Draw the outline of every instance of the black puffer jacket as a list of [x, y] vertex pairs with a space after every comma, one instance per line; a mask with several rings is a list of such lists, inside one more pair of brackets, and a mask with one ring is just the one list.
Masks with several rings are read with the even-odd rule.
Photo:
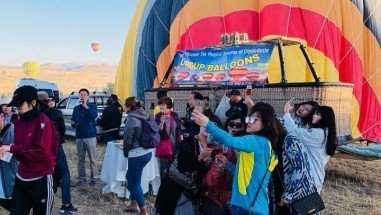
[[63, 143], [65, 142], [63, 137], [66, 131], [66, 129], [64, 119], [61, 111], [55, 108], [51, 108], [46, 111], [45, 112], [45, 113], [53, 123], [59, 135], [59, 143]]
[[121, 124], [122, 115], [118, 108], [114, 106], [108, 106], [103, 110], [101, 118], [98, 118], [97, 123], [97, 124], [101, 126], [103, 131], [105, 131], [116, 128], [119, 128]]

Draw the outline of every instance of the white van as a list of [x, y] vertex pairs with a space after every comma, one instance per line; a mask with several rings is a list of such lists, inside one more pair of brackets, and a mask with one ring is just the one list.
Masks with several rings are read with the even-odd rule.
[[27, 78], [23, 78], [19, 80], [19, 82], [16, 88], [27, 85], [35, 87], [38, 91], [45, 91], [49, 96], [53, 96], [56, 102], [57, 103], [58, 103], [60, 99], [59, 94], [59, 90], [57, 84], [46, 81], [36, 80], [38, 79]]

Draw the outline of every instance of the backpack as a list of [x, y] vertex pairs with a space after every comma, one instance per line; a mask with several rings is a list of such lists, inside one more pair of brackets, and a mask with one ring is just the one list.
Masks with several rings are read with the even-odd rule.
[[155, 148], [158, 143], [160, 142], [159, 127], [155, 121], [154, 119], [149, 118], [146, 120], [142, 120], [142, 132], [140, 138], [140, 146], [146, 149], [150, 149]]

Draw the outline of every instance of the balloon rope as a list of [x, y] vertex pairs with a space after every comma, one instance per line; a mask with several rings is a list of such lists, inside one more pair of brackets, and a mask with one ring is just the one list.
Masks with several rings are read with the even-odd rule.
[[[346, 57], [354, 47], [354, 46], [357, 42], [357, 41], [359, 38], [363, 30], [363, 29], [362, 27], [358, 34], [354, 42], [351, 47], [344, 56], [341, 60], [337, 68], [339, 68], [341, 64], [344, 60]], [[380, 3], [381, 1], [377, 1], [377, 5], [376, 6], [372, 12], [363, 22], [363, 24], [367, 22], [367, 21], [377, 10], [380, 5]]]
[[381, 65], [376, 71], [375, 73], [370, 76], [372, 77], [370, 77], [364, 81], [362, 85], [363, 85], [371, 79], [377, 74], [380, 72], [381, 72]]
[[148, 62], [153, 66], [156, 68], [157, 68], [155, 64], [151, 61], [149, 60], [147, 55], [146, 54], [141, 47], [140, 50], [143, 54]]
[[365, 131], [363, 132], [361, 132], [362, 137], [365, 133], [367, 133], [368, 132], [375, 127], [381, 123], [381, 120], [379, 121]]
[[184, 15], [186, 24], [187, 26], [187, 30], [190, 40], [192, 48], [193, 50], [194, 48], [193, 42], [190, 30], [188, 23], [187, 17], [185, 13], [185, 4], [184, 0], [182, 0], [183, 2], [183, 10], [182, 10]]
[[[380, 69], [379, 67], [373, 75], [372, 73], [372, 76], [365, 80], [362, 84], [363, 85], [369, 81], [371, 79], [377, 74], [381, 71], [381, 66]], [[356, 99], [359, 104], [362, 98], [362, 95], [364, 94], [360, 94], [360, 96], [357, 100], [357, 97]], [[373, 89], [372, 87], [371, 89]]]
[[223, 8], [223, 2], [222, 1], [224, 0], [220, 0], [220, 4], [221, 8], [222, 18], [224, 30], [225, 35], [227, 32], [225, 20], [225, 16]]
[[325, 13], [325, 18], [321, 27], [318, 35], [315, 42], [313, 47], [315, 48], [319, 39], [320, 39], [321, 34], [326, 23], [328, 19], [328, 16], [332, 8], [333, 4], [335, 0], [332, 0], [329, 8], [326, 14]]
[[290, 0], [290, 4], [288, 18], [286, 29], [286, 30], [285, 34], [287, 38], [288, 35], [289, 26], [290, 22], [291, 12], [292, 4], [292, 0]]
[[170, 33], [168, 29], [164, 24], [158, 14], [154, 6], [152, 7], [156, 15], [156, 16], [165, 30], [169, 33]]

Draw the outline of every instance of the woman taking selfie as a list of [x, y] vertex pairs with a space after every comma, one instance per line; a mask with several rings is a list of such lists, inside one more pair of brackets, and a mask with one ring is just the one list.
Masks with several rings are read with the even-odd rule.
[[292, 110], [292, 106], [287, 102], [284, 108], [285, 115], [283, 117], [284, 121], [284, 125], [286, 129], [289, 134], [294, 136], [305, 146], [311, 165], [311, 175], [315, 183], [318, 192], [320, 193], [322, 189], [325, 176], [325, 167], [329, 160], [330, 156], [334, 155], [337, 147], [337, 141], [335, 120], [335, 116], [334, 112], [332, 108], [328, 106], [322, 106], [318, 107], [314, 115], [313, 115], [311, 128], [299, 128], [292, 119], [292, 118], [289, 112]]
[[239, 155], [236, 166], [235, 171], [231, 198], [230, 203], [232, 207], [231, 214], [268, 214], [268, 202], [267, 187], [271, 172], [277, 163], [277, 160], [274, 151], [278, 141], [279, 128], [277, 125], [273, 107], [265, 103], [257, 103], [252, 109], [250, 113], [250, 119], [246, 129], [247, 135], [240, 137], [233, 137], [228, 133], [219, 128], [209, 121], [207, 117], [197, 111], [193, 111], [193, 117], [198, 125], [206, 127], [207, 132], [211, 134], [215, 138], [222, 144], [235, 149], [239, 151]]

